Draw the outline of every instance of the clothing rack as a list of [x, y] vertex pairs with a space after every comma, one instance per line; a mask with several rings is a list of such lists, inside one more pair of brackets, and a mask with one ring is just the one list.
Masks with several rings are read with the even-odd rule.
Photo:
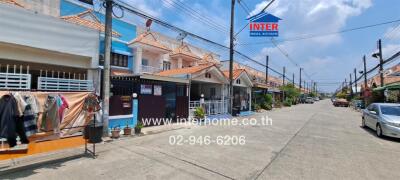
[[[90, 138], [86, 139], [85, 140], [85, 154], [89, 154], [95, 159], [97, 157], [96, 150], [96, 143], [92, 143], [92, 149], [91, 151], [88, 147], [88, 142]], [[93, 113], [94, 117], [94, 122], [93, 124], [95, 128], [96, 126], [96, 115], [97, 114]], [[89, 131], [89, 134], [90, 132], [93, 136], [94, 131]], [[89, 137], [91, 136], [90, 134]]]

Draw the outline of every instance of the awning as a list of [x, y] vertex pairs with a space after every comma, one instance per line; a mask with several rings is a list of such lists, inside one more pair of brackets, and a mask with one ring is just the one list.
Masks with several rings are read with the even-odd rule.
[[393, 83], [395, 84], [390, 84], [382, 87], [374, 88], [373, 91], [381, 91], [386, 89], [391, 90], [400, 90], [400, 83]]

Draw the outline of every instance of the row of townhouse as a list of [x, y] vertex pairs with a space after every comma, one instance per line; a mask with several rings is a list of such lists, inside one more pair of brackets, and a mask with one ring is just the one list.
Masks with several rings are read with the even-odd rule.
[[[214, 53], [156, 32], [151, 31], [120, 19], [113, 18], [111, 65], [110, 127], [133, 125], [137, 123], [137, 119], [150, 118], [170, 118], [174, 120], [181, 118], [188, 118], [203, 101], [207, 116], [227, 114], [230, 101], [228, 91], [229, 80], [228, 61], [220, 61], [220, 56]], [[53, 0], [49, 1], [37, 0], [0, 0], [1, 29], [0, 46], [0, 71], [8, 77], [12, 74], [17, 74], [26, 81], [11, 85], [7, 84], [0, 88], [11, 89], [26, 89], [50, 91], [93, 91], [100, 94], [102, 82], [101, 78], [104, 59], [104, 14], [93, 11], [93, 6], [77, 0]], [[279, 95], [279, 86], [283, 83], [280, 79], [270, 76], [268, 85], [265, 80], [265, 73], [241, 64], [235, 63], [233, 74], [234, 81], [233, 98], [233, 106], [238, 109], [243, 116], [251, 112], [252, 97], [255, 92], [271, 92]], [[133, 108], [132, 94], [138, 94], [138, 110]]]

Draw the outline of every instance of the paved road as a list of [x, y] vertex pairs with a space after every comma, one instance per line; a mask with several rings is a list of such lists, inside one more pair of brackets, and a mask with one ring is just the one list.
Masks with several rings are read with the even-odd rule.
[[[266, 114], [273, 120], [272, 126], [255, 125], [251, 126], [194, 126], [189, 129], [183, 129], [152, 135], [113, 142], [102, 146], [100, 155], [97, 159], [83, 158], [16, 173], [1, 178], [52, 179], [193, 179], [400, 179], [400, 140], [377, 138], [372, 131], [360, 128], [360, 114], [348, 108], [334, 108], [329, 101], [325, 100], [312, 105], [299, 105], [294, 107], [275, 110]], [[246, 136], [246, 144], [242, 146], [204, 145], [169, 145], [169, 137], [178, 135], [188, 136], [217, 136], [221, 135]], [[265, 114], [256, 114], [258, 119]]]

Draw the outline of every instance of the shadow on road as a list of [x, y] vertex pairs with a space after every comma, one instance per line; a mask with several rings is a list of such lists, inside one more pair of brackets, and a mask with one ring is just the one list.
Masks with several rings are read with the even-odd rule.
[[[380, 138], [376, 136], [376, 132], [372, 129], [368, 127], [365, 127], [359, 126], [360, 128], [367, 132], [371, 135], [375, 136], [376, 138]], [[386, 136], [382, 138], [382, 139], [394, 142], [400, 143], [400, 139], [398, 138], [388, 137]]]

